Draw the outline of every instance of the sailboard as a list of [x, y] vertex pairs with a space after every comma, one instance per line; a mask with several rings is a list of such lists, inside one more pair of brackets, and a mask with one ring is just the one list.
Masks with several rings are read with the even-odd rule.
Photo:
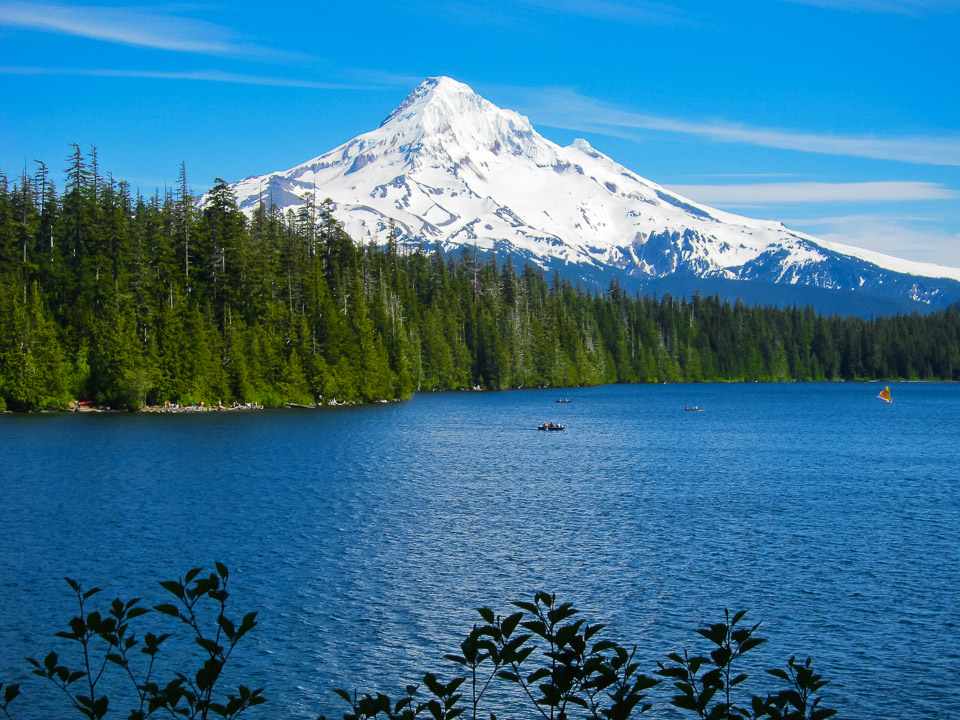
[[887, 386], [876, 396], [880, 399], [888, 403], [892, 403], [892, 398], [890, 393], [889, 386]]

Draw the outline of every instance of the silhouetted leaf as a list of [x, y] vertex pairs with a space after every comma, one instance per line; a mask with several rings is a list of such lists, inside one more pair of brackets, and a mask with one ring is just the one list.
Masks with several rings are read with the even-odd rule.
[[697, 706], [695, 702], [692, 698], [685, 695], [679, 695], [673, 697], [670, 702], [676, 707], [687, 710], [695, 711], [697, 710]]
[[742, 654], [766, 642], [765, 638], [750, 637], [741, 644], [739, 649]]
[[233, 639], [235, 631], [235, 628], [233, 624], [229, 619], [222, 615], [219, 615], [217, 619], [219, 625], [229, 639]]
[[538, 620], [531, 621], [525, 621], [521, 623], [522, 626], [537, 635], [545, 638], [547, 633], [547, 626], [542, 622]]
[[528, 684], [533, 684], [542, 679], [550, 676], [550, 670], [545, 667], [541, 667], [536, 670], [528, 675], [526, 679]]
[[728, 627], [724, 624], [714, 624], [706, 629], [698, 629], [696, 632], [710, 641], [719, 646], [723, 645], [726, 639]]
[[215, 655], [222, 652], [223, 648], [217, 644], [214, 640], [208, 638], [198, 637], [194, 639], [196, 643], [210, 654]]
[[509, 638], [512, 634], [519, 622], [523, 616], [523, 612], [519, 612], [510, 615], [502, 621], [501, 626], [502, 631], [505, 637]]
[[457, 690], [461, 684], [465, 681], [466, 677], [457, 677], [452, 680], [447, 684], [446, 689], [446, 694], [451, 694]]
[[180, 599], [184, 599], [184, 587], [180, 582], [171, 580], [167, 581], [160, 581], [159, 584], [166, 590]]

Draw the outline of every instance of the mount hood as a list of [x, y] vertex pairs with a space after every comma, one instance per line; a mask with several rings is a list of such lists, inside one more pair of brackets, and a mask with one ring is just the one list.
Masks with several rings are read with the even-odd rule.
[[855, 296], [854, 311], [876, 312], [940, 308], [960, 299], [960, 269], [907, 261], [857, 248], [823, 241], [771, 221], [755, 220], [714, 209], [681, 196], [638, 175], [578, 139], [565, 148], [542, 137], [524, 116], [495, 106], [463, 84], [444, 76], [425, 80], [375, 129], [287, 171], [249, 177], [231, 185], [241, 209], [251, 214], [261, 201], [296, 211], [310, 198], [334, 200], [334, 215], [357, 242], [384, 242], [391, 222], [397, 228], [400, 242], [419, 243], [450, 253], [467, 246], [481, 253], [513, 256], [515, 265], [529, 262], [573, 280], [605, 289], [614, 276], [628, 289], [690, 294], [696, 289], [776, 304], [813, 304], [839, 311]]

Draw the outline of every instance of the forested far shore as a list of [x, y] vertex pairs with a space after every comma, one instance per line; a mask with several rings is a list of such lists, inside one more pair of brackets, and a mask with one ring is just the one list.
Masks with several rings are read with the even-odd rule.
[[202, 209], [190, 191], [183, 165], [177, 188], [145, 197], [100, 170], [95, 149], [85, 154], [75, 145], [60, 193], [44, 164], [14, 180], [0, 173], [0, 410], [63, 409], [78, 400], [134, 410], [145, 405], [258, 403], [264, 406], [402, 399], [419, 390], [496, 389], [629, 383], [888, 379], [960, 381], [960, 311], [877, 318], [822, 316], [810, 308], [749, 307], [708, 296], [682, 299], [630, 296], [614, 280], [603, 293], [577, 286], [555, 274], [549, 280], [534, 266], [515, 267], [510, 256], [481, 259], [473, 248], [445, 258], [438, 249], [400, 245], [394, 228], [386, 228], [382, 242], [358, 246], [333, 217], [333, 201], [306, 196], [303, 210], [284, 212], [264, 201], [248, 219], [225, 182], [218, 179]]

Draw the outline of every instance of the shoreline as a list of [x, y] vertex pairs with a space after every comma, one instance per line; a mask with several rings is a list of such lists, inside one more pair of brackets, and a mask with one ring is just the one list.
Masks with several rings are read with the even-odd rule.
[[[407, 401], [411, 398], [393, 398], [367, 401], [336, 401], [306, 404], [289, 402], [273, 407], [266, 407], [259, 403], [234, 403], [230, 405], [208, 406], [204, 403], [185, 406], [171, 403], [164, 405], [145, 405], [137, 410], [117, 409], [72, 401], [66, 408], [37, 410], [0, 410], [0, 415], [11, 414], [103, 413], [129, 413], [176, 414], [205, 412], [239, 412], [292, 409], [299, 410], [316, 410], [341, 407], [356, 407], [365, 405], [394, 404]], [[793, 379], [784, 381], [766, 381], [718, 380], [701, 382], [625, 383], [625, 385], [684, 385], [693, 387], [701, 385], [720, 384], [814, 384], [820, 383], [829, 384], [952, 384], [960, 381], [940, 379], [924, 380], [905, 379], [885, 380], [802, 380]], [[469, 392], [507, 392], [521, 390], [555, 390], [560, 391], [603, 386], [523, 387], [492, 390], [476, 387], [451, 390], [418, 390], [410, 396], [424, 393]]]
[[396, 399], [381, 399], [368, 402], [354, 401], [341, 401], [333, 400], [327, 403], [304, 404], [288, 402], [275, 407], [267, 407], [260, 403], [233, 403], [229, 405], [220, 404], [209, 406], [204, 403], [188, 405], [171, 403], [163, 405], [145, 405], [137, 410], [117, 409], [107, 406], [85, 405], [75, 402], [71, 403], [66, 409], [58, 410], [26, 411], [30, 412], [53, 413], [136, 413], [163, 414], [243, 412], [270, 410], [317, 410], [327, 408], [394, 403], [403, 402]]

